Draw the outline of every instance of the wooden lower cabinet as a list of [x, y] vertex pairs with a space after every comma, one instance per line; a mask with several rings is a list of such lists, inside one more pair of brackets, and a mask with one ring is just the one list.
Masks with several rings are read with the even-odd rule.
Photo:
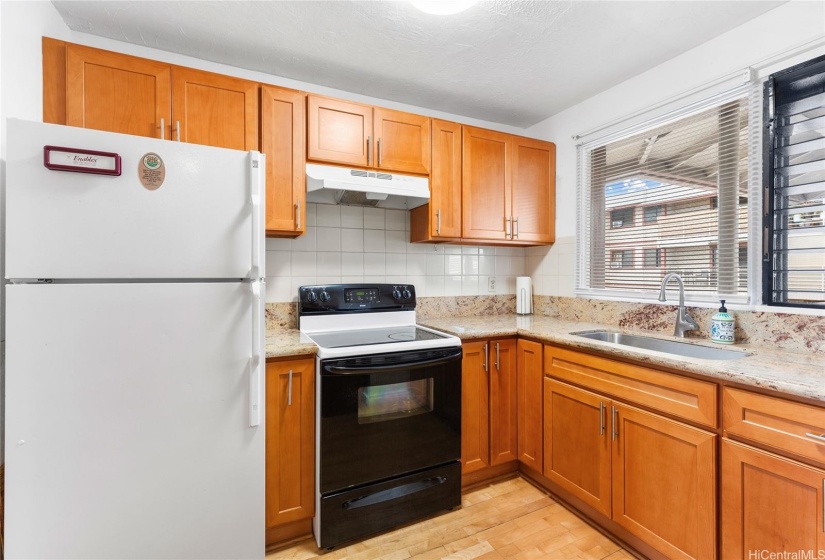
[[633, 407], [613, 402], [611, 406], [612, 472], [612, 517], [614, 521], [672, 559], [716, 559], [716, 435], [686, 425]]
[[670, 559], [716, 559], [716, 435], [615, 401], [607, 397], [546, 377], [544, 381], [544, 476], [559, 487], [602, 514]]
[[517, 408], [518, 422], [517, 426], [518, 440], [518, 459], [520, 463], [538, 471], [542, 471], [543, 459], [542, 391], [543, 373], [542, 365], [543, 349], [541, 343], [519, 339], [517, 345], [517, 393], [518, 397]]
[[611, 445], [608, 416], [612, 404], [609, 399], [549, 378], [544, 378], [544, 476], [606, 516], [610, 517], [611, 495]]
[[747, 560], [751, 558], [783, 558], [782, 553], [799, 553], [798, 558], [825, 558], [825, 527], [823, 493], [825, 482], [825, 471], [738, 443], [723, 438], [721, 448], [721, 489], [721, 557], [725, 560]]
[[309, 534], [311, 519], [314, 515], [315, 435], [315, 358], [308, 358], [266, 363], [266, 513], [267, 545]]
[[[517, 434], [516, 339], [469, 342], [463, 345], [464, 355], [462, 366], [462, 474], [465, 475], [512, 463], [514, 471], [516, 464], [518, 440]], [[468, 480], [482, 480], [486, 477], [482, 473]], [[499, 472], [495, 470], [489, 471], [493, 477]]]

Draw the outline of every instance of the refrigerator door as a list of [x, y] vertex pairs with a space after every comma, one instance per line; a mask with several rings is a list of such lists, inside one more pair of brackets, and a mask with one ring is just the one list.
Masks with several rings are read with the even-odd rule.
[[[62, 126], [9, 119], [6, 178], [7, 206], [6, 278], [22, 279], [86, 279], [137, 278], [160, 279], [245, 278], [260, 277], [263, 228], [260, 204], [264, 182], [263, 156], [257, 152], [245, 152]], [[122, 175], [114, 176], [52, 170], [44, 166], [45, 145], [118, 153], [121, 157]], [[163, 161], [166, 176], [161, 186], [153, 191], [145, 187], [138, 178], [145, 154], [156, 153]]]
[[258, 302], [250, 282], [213, 283], [8, 285], [7, 295], [6, 387], [7, 391], [6, 434], [5, 557], [10, 558], [159, 559], [264, 558], [265, 439], [263, 417], [259, 427], [250, 427], [249, 379]]

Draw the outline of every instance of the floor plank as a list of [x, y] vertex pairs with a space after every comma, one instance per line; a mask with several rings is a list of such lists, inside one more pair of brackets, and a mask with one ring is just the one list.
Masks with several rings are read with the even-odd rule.
[[462, 496], [462, 508], [329, 552], [319, 551], [311, 538], [267, 555], [265, 560], [306, 560], [321, 557], [325, 560], [523, 560], [539, 559], [633, 560], [634, 556], [584, 522], [574, 514], [523, 479], [514, 478], [474, 489]]

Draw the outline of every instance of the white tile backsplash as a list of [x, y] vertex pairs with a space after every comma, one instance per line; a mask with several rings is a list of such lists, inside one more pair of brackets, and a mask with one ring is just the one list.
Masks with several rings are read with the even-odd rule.
[[[572, 293], [572, 270], [563, 271], [571, 277], [563, 281], [558, 267], [560, 251], [545, 247], [533, 249], [409, 243], [409, 212], [398, 210], [315, 204], [307, 204], [307, 232], [296, 239], [269, 238], [266, 242], [267, 302], [296, 301], [298, 286], [319, 283], [396, 282], [414, 284], [419, 296], [481, 295], [514, 293], [515, 275], [532, 274], [536, 293], [548, 291]], [[575, 239], [566, 242], [563, 260], [567, 266], [575, 249]], [[496, 276], [496, 292], [487, 292], [489, 276]]]

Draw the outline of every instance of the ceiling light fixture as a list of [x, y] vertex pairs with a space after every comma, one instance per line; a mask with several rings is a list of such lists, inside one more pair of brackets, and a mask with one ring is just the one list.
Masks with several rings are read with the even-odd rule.
[[477, 3], [477, 0], [410, 0], [410, 3], [416, 8], [426, 13], [436, 15], [450, 15], [465, 11]]

